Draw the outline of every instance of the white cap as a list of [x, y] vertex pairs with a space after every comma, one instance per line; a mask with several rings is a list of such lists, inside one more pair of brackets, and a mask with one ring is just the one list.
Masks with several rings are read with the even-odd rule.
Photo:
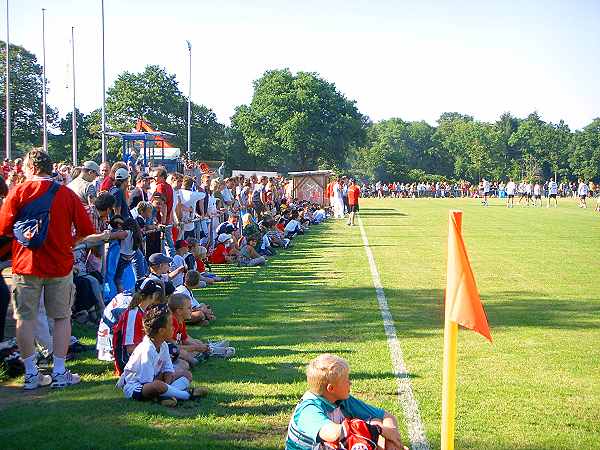
[[233, 240], [231, 235], [226, 233], [223, 233], [218, 236], [218, 242], [220, 243], [224, 243]]
[[120, 168], [116, 170], [115, 175], [115, 180], [125, 180], [129, 178], [129, 173], [126, 169], [122, 168]]

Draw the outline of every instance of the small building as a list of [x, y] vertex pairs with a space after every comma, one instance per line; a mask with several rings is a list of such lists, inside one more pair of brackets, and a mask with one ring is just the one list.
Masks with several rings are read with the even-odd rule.
[[329, 170], [318, 170], [316, 171], [292, 172], [288, 173], [292, 180], [292, 194], [293, 198], [303, 201], [309, 201], [323, 205], [328, 205], [329, 200], [325, 195], [325, 191], [333, 172]]

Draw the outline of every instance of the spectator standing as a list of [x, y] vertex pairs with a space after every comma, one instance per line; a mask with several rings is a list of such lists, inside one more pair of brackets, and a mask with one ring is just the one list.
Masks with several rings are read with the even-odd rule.
[[[59, 187], [53, 199], [50, 209], [50, 222], [46, 238], [38, 249], [30, 249], [13, 240], [13, 262], [14, 308], [17, 321], [17, 341], [25, 367], [25, 389], [33, 389], [50, 384], [54, 387], [63, 387], [78, 383], [81, 378], [64, 367], [71, 333], [71, 307], [74, 296], [73, 273], [74, 258], [71, 250], [73, 243], [72, 229], [74, 226], [77, 239], [94, 234], [94, 229], [81, 201], [73, 191], [64, 187]], [[52, 185], [52, 162], [48, 154], [35, 148], [27, 154], [24, 165], [27, 180], [14, 189], [7, 197], [0, 212], [0, 235], [12, 236], [14, 224], [24, 206], [44, 194]], [[52, 378], [39, 372], [34, 351], [34, 331], [42, 289], [44, 290], [45, 306], [48, 315], [54, 319], [53, 341], [54, 359]]]
[[86, 161], [83, 165], [80, 175], [68, 184], [69, 188], [78, 195], [85, 207], [93, 204], [97, 194], [96, 184], [95, 181], [99, 174], [100, 170], [99, 166], [93, 161]]
[[359, 210], [359, 206], [360, 188], [356, 185], [354, 180], [350, 180], [350, 184], [347, 191], [348, 205], [349, 213], [348, 226], [354, 226], [355, 215]]
[[[166, 208], [166, 217], [163, 218], [165, 225], [173, 225], [173, 215], [174, 195], [173, 188], [167, 182], [167, 170], [163, 167], [157, 167], [154, 171], [154, 177], [156, 185], [155, 192], [163, 194]], [[169, 252], [168, 251], [169, 256], [173, 256], [175, 252], [173, 237], [171, 230], [167, 229], [165, 233], [165, 239]]]

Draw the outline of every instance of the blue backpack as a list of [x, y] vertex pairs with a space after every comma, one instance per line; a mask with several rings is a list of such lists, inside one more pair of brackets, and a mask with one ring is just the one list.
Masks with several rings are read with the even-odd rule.
[[21, 209], [13, 226], [13, 233], [16, 240], [23, 246], [33, 250], [42, 246], [46, 238], [50, 220], [50, 210], [54, 197], [60, 186], [57, 182], [52, 182], [51, 186], [44, 194], [27, 204]]

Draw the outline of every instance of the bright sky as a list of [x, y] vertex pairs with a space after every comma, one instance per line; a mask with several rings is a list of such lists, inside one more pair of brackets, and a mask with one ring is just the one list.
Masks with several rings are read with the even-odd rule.
[[[600, 115], [600, 0], [543, 1], [479, 0], [301, 0], [105, 0], [107, 89], [121, 71], [140, 71], [148, 64], [159, 64], [176, 75], [183, 93], [187, 93], [188, 78], [186, 38], [193, 42], [192, 100], [214, 109], [220, 121], [228, 124], [236, 106], [251, 101], [252, 83], [267, 69], [288, 67], [293, 71], [314, 71], [333, 83], [349, 98], [356, 100], [360, 110], [374, 121], [397, 116], [407, 120], [425, 120], [434, 125], [441, 112], [454, 111], [470, 114], [481, 120], [495, 121], [505, 110], [522, 117], [537, 109], [545, 120], [556, 122], [562, 118], [573, 128], [581, 128]], [[62, 116], [72, 109], [70, 32], [76, 26], [77, 105], [85, 113], [101, 105], [101, 0], [10, 0], [10, 43], [22, 45], [42, 59], [41, 7], [46, 7], [46, 54], [50, 104], [58, 107]], [[6, 8], [1, 0], [0, 39], [6, 40]]]

